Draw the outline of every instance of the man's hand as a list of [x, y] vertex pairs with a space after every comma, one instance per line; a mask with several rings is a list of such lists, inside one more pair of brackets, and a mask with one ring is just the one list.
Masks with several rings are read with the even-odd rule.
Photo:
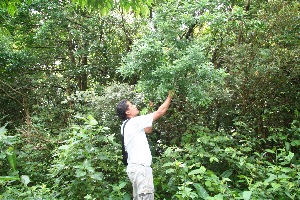
[[151, 107], [152, 108], [154, 104], [151, 100], [149, 103], [150, 108]]
[[149, 134], [152, 133], [152, 127], [148, 127], [144, 128], [145, 133]]
[[175, 95], [175, 91], [173, 90], [169, 90], [168, 93], [169, 96], [173, 97]]

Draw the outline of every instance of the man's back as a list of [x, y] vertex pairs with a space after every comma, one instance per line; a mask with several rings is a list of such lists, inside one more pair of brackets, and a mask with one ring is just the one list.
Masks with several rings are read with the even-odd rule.
[[152, 158], [147, 138], [145, 133], [144, 128], [153, 126], [152, 125], [153, 119], [153, 114], [147, 114], [149, 115], [138, 116], [130, 119], [125, 127], [124, 132], [125, 136], [124, 140], [125, 148], [128, 154], [128, 164], [141, 164], [146, 166], [150, 166], [152, 161]]

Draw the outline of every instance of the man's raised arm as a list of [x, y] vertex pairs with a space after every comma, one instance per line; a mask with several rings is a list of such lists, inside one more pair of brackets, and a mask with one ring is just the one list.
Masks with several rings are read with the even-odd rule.
[[173, 91], [169, 91], [168, 94], [168, 96], [164, 102], [158, 109], [158, 110], [153, 113], [153, 121], [155, 121], [164, 115], [168, 109], [171, 102], [172, 97], [173, 95]]

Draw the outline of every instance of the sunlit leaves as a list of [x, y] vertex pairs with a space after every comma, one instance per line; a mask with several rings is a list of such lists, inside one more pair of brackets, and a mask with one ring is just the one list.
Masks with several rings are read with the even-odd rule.
[[[105, 193], [107, 193], [102, 189], [108, 185], [107, 180], [114, 176], [112, 171], [117, 170], [114, 166], [108, 163], [118, 158], [116, 154], [116, 148], [119, 146], [115, 143], [113, 135], [108, 134], [108, 130], [98, 125], [98, 123], [96, 119], [90, 115], [84, 116], [77, 115], [78, 124], [74, 124], [70, 130], [60, 135], [60, 137], [65, 139], [59, 147], [55, 151], [55, 158], [52, 166], [50, 170], [51, 176], [54, 179], [55, 183], [54, 187], [60, 188], [61, 195], [70, 195], [74, 198], [83, 197], [81, 191], [85, 191], [85, 193], [92, 193], [94, 197], [99, 197]], [[77, 188], [77, 190], [71, 194], [68, 193], [73, 188]], [[118, 161], [115, 161], [114, 165], [118, 167]], [[67, 184], [66, 188], [61, 188], [61, 186]]]
[[9, 147], [11, 148], [8, 148], [6, 152], [6, 156], [10, 165], [10, 166], [12, 170], [12, 171], [16, 171], [16, 167], [17, 163], [16, 158], [16, 153], [14, 149], [12, 148], [14, 147]]
[[154, 33], [150, 36], [153, 39], [146, 38], [140, 41], [130, 53], [124, 61], [125, 65], [120, 68], [120, 72], [125, 76], [129, 76], [139, 74], [140, 79], [139, 86], [146, 91], [151, 91], [162, 97], [168, 89], [176, 89], [182, 95], [187, 96], [188, 100], [197, 104], [205, 105], [210, 102], [213, 94], [217, 90], [217, 85], [222, 84], [222, 81], [226, 74], [221, 70], [215, 70], [212, 65], [205, 56], [203, 51], [203, 47], [199, 41], [185, 42], [178, 41], [179, 47], [176, 47], [176, 41], [174, 46], [168, 43], [157, 40]]
[[[152, 0], [142, 0], [138, 1], [124, 0], [117, 1], [113, 0], [71, 0], [72, 3], [84, 10], [86, 9], [90, 11], [93, 10], [98, 10], [100, 11], [102, 15], [106, 15], [113, 7], [119, 6], [122, 8], [127, 11], [132, 10], [137, 14], [141, 14], [146, 15], [149, 13], [149, 6], [152, 4]], [[13, 16], [14, 16], [17, 11], [18, 13], [18, 8], [20, 7], [22, 3], [29, 3], [33, 1], [31, 0], [4, 0], [0, 5], [2, 8], [7, 9], [8, 13]]]
[[3, 0], [0, 4], [0, 9], [2, 6], [2, 8], [7, 10], [10, 15], [14, 16], [17, 11], [17, 7], [20, 6], [20, 5], [23, 0]]
[[79, 6], [83, 9], [87, 8], [89, 10], [100, 10], [100, 11], [102, 15], [106, 15], [113, 7], [118, 6], [119, 6], [125, 10], [128, 11], [131, 9], [138, 14], [148, 14], [149, 12], [148, 6], [150, 6], [152, 2], [151, 0], [134, 1], [124, 0], [119, 1], [109, 0], [72, 0], [72, 3]]
[[204, 166], [201, 166], [200, 168], [193, 170], [188, 173], [189, 176], [199, 174], [204, 174], [204, 173], [206, 170]]

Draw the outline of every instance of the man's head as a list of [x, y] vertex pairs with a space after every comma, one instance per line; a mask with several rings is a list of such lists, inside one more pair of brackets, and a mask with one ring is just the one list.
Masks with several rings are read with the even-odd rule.
[[117, 105], [117, 114], [120, 118], [120, 119], [124, 121], [124, 120], [135, 117], [136, 116], [139, 114], [139, 110], [137, 109], [135, 105], [131, 104], [132, 103], [125, 99], [121, 100]]

